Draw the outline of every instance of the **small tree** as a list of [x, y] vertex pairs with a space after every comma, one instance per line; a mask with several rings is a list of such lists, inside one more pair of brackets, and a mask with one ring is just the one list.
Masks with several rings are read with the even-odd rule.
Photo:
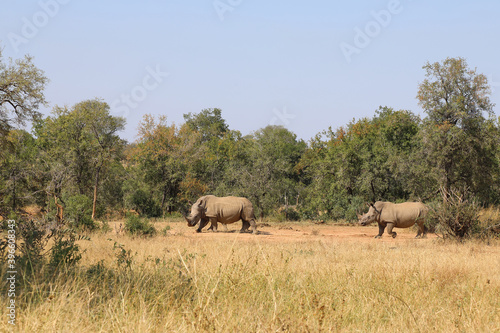
[[442, 186], [440, 190], [442, 198], [442, 201], [430, 215], [437, 223], [436, 229], [443, 234], [443, 237], [449, 237], [461, 240], [470, 237], [479, 232], [479, 217], [480, 207], [475, 199], [466, 190], [462, 191], [455, 189], [448, 190]]

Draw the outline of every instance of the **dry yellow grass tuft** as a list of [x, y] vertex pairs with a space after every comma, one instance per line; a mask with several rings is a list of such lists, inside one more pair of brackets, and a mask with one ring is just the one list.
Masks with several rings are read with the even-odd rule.
[[[445, 243], [434, 238], [423, 240], [374, 240], [371, 235], [365, 239], [328, 237], [330, 230], [335, 230], [335, 226], [293, 225], [296, 238], [281, 242], [271, 237], [280, 231], [276, 225], [264, 228], [261, 235], [240, 234], [236, 233], [197, 234], [182, 223], [169, 223], [168, 235], [149, 238], [133, 238], [113, 231], [106, 234], [96, 234], [81, 244], [86, 250], [79, 269], [75, 274], [58, 276], [52, 283], [39, 285], [37, 295], [26, 298], [26, 304], [20, 304], [16, 331], [23, 332], [271, 332], [277, 331], [294, 332], [404, 332], [499, 332], [500, 327], [500, 244], [472, 242], [463, 244]], [[6, 301], [2, 298], [0, 315], [6, 318]], [[353, 233], [366, 234], [366, 229], [352, 227]], [[159, 230], [164, 229], [165, 223], [156, 223]], [[3, 318], [1, 326], [7, 325]]]

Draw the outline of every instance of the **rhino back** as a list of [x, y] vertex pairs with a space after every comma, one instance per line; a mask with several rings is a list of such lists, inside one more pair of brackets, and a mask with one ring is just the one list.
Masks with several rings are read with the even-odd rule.
[[427, 211], [427, 207], [423, 204], [419, 202], [406, 202], [404, 203], [395, 204], [391, 203], [384, 203], [381, 219], [387, 223], [394, 223], [398, 227], [403, 228], [412, 226], [418, 218], [424, 218]]
[[206, 215], [208, 217], [217, 217], [217, 221], [226, 224], [235, 222], [241, 219], [242, 213], [244, 206], [241, 198], [235, 197], [216, 197], [208, 203]]

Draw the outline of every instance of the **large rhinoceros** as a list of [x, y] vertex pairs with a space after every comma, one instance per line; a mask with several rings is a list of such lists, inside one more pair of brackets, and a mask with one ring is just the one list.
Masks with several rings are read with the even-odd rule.
[[254, 234], [257, 234], [257, 230], [254, 212], [252, 203], [247, 198], [230, 196], [228, 197], [218, 197], [211, 195], [207, 195], [200, 198], [192, 205], [190, 214], [186, 218], [188, 225], [192, 227], [199, 223], [200, 224], [196, 232], [201, 232], [202, 228], [210, 222], [212, 229], [217, 230], [217, 223], [219, 222], [224, 225], [236, 222], [242, 219], [243, 223], [242, 228], [239, 232], [244, 232], [251, 226]]
[[380, 238], [387, 225], [387, 231], [394, 239], [397, 235], [397, 233], [392, 231], [394, 227], [401, 228], [407, 228], [412, 226], [416, 223], [419, 229], [416, 237], [424, 237], [428, 229], [424, 225], [425, 219], [428, 209], [422, 202], [408, 202], [396, 204], [389, 202], [378, 201], [373, 204], [371, 204], [368, 212], [362, 216], [358, 214], [359, 223], [364, 226], [376, 221], [379, 227], [379, 234], [374, 238]]

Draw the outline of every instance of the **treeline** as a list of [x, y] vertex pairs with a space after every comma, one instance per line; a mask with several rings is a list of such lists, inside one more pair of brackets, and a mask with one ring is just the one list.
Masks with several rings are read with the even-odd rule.
[[[493, 112], [493, 105], [489, 99], [490, 89], [485, 76], [470, 69], [463, 58], [449, 58], [440, 63], [424, 65], [426, 79], [418, 86], [417, 97], [427, 116], [422, 119], [411, 111], [380, 107], [371, 118], [355, 120], [343, 126], [327, 129], [306, 143], [284, 127], [268, 126], [244, 137], [239, 131], [230, 129], [219, 109], [206, 109], [196, 114], [186, 114], [184, 123], [179, 125], [168, 122], [167, 116], [145, 116], [139, 125], [137, 141], [129, 144], [117, 135], [124, 128], [125, 120], [112, 114], [108, 104], [99, 99], [87, 100], [70, 107], [56, 107], [50, 116], [42, 117], [36, 110], [44, 102], [43, 92], [46, 79], [29, 58], [7, 64], [0, 62], [0, 213], [5, 217], [31, 205], [37, 205], [56, 218], [69, 220], [78, 225], [92, 228], [95, 220], [133, 210], [145, 216], [155, 217], [186, 210], [189, 202], [204, 194], [246, 196], [252, 201], [258, 215], [285, 218], [283, 207], [287, 205], [286, 219], [315, 219], [320, 215], [335, 219], [354, 219], [367, 202], [378, 200], [398, 201], [415, 200], [431, 201], [440, 198], [439, 189], [468, 190], [481, 205], [496, 205], [500, 200], [499, 133], [500, 125]], [[33, 124], [31, 133], [17, 128], [15, 123], [30, 119]]]

